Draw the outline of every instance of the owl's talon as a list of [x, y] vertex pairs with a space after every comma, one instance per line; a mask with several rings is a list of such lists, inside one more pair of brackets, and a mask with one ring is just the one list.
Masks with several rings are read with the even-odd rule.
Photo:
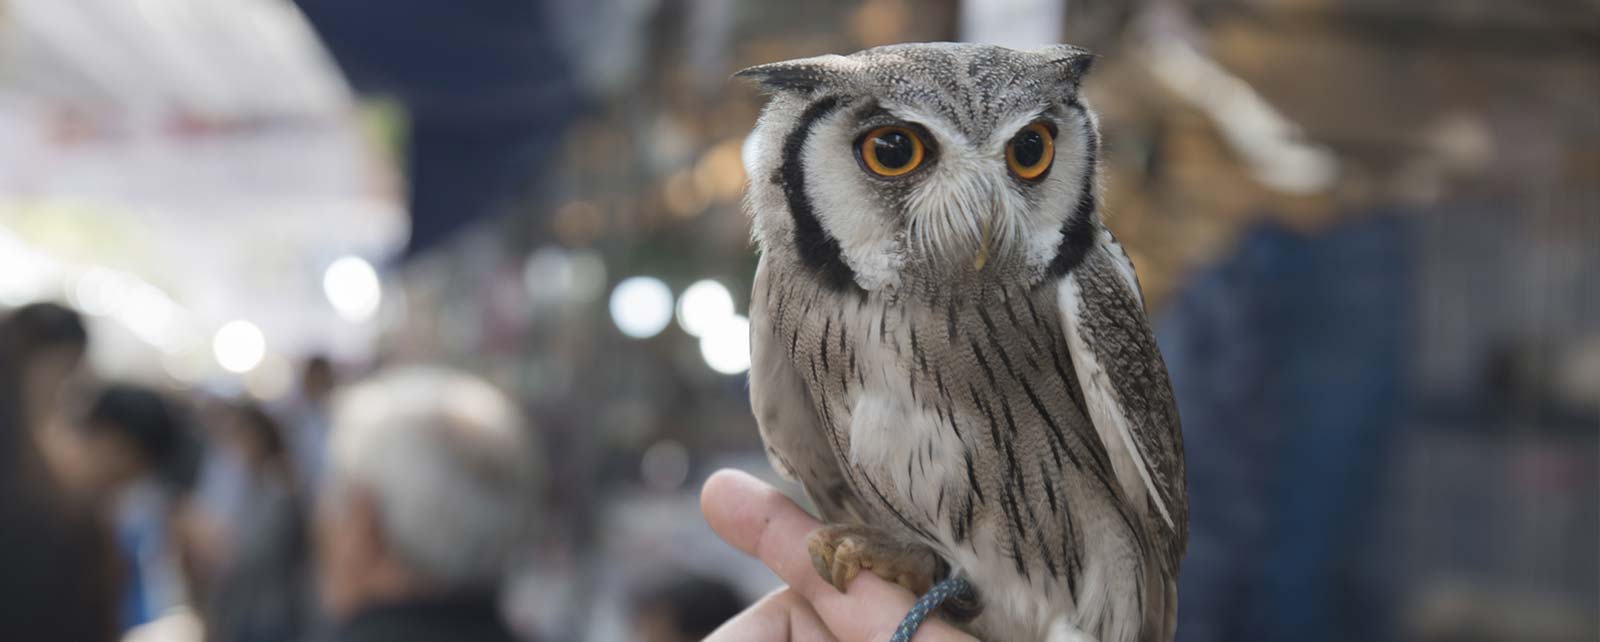
[[861, 559], [858, 551], [852, 540], [847, 539], [839, 542], [834, 554], [834, 562], [831, 583], [842, 593], [848, 585], [859, 573], [863, 568], [867, 568], [866, 563]]
[[832, 547], [825, 544], [818, 536], [819, 531], [808, 536], [807, 542], [808, 550], [814, 569], [819, 576], [831, 582], [834, 556]]
[[807, 544], [813, 564], [819, 575], [841, 592], [845, 592], [847, 586], [863, 570], [868, 570], [887, 581], [895, 583], [918, 595], [925, 592], [931, 587], [938, 562], [931, 550], [924, 546], [902, 543], [881, 531], [869, 527], [836, 525], [820, 528], [808, 537]]

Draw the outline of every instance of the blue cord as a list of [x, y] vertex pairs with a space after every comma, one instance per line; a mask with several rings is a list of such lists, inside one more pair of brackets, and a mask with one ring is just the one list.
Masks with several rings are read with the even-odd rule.
[[916, 632], [931, 613], [952, 596], [972, 590], [966, 578], [958, 577], [950, 577], [934, 585], [927, 593], [920, 597], [902, 621], [891, 638], [889, 642], [910, 642]]

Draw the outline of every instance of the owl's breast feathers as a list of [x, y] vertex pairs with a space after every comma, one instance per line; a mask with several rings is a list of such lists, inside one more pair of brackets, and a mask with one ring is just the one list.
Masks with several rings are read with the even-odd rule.
[[[1152, 537], [1158, 517], [1140, 487], [1130, 488], [1115, 457], [1127, 457], [1126, 449], [1108, 449], [1093, 422], [1095, 400], [1084, 396], [1059, 298], [1061, 278], [1032, 287], [994, 285], [927, 297], [843, 294], [777, 265], [787, 278], [758, 275], [753, 315], [760, 315], [753, 341], [789, 366], [803, 385], [820, 437], [835, 466], [831, 473], [855, 493], [853, 512], [878, 525], [900, 529], [940, 551], [954, 567], [966, 570], [980, 586], [1002, 582], [1033, 587], [1048, 605], [1092, 602], [1088, 592], [1118, 592], [1136, 602], [1172, 571], [1124, 566], [1149, 562], [1170, 570], [1167, 537]], [[1101, 336], [1114, 335], [1121, 320], [1096, 305], [1094, 321], [1084, 325]], [[1154, 350], [1153, 343], [1137, 345], [1135, 337], [1114, 337], [1132, 350]], [[1150, 430], [1148, 423], [1133, 422], [1131, 431]], [[1123, 588], [1107, 587], [1119, 580], [1133, 583]], [[1035, 620], [1045, 613], [1013, 614]], [[1149, 407], [1162, 400], [1137, 398]], [[1171, 466], [1151, 456], [1151, 466]], [[1121, 364], [1109, 368], [1124, 376]]]

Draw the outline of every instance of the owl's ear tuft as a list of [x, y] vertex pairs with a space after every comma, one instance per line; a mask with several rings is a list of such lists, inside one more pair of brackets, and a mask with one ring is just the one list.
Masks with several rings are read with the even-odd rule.
[[1077, 93], [1083, 79], [1089, 72], [1096, 58], [1095, 54], [1076, 46], [1063, 44], [1050, 46], [1038, 50], [1034, 52], [1042, 58], [1047, 77], [1070, 93]]
[[841, 55], [826, 55], [758, 65], [736, 72], [733, 77], [755, 82], [763, 89], [772, 92], [789, 92], [810, 93], [818, 88], [841, 80], [854, 65], [853, 61]]

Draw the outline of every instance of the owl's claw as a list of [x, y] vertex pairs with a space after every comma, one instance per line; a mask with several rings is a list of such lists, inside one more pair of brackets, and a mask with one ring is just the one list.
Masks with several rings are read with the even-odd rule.
[[939, 562], [930, 548], [915, 544], [906, 544], [879, 530], [870, 527], [855, 525], [830, 525], [814, 531], [806, 540], [814, 567], [820, 576], [842, 593], [861, 570], [868, 570], [886, 580], [897, 584], [920, 596], [931, 588]]

